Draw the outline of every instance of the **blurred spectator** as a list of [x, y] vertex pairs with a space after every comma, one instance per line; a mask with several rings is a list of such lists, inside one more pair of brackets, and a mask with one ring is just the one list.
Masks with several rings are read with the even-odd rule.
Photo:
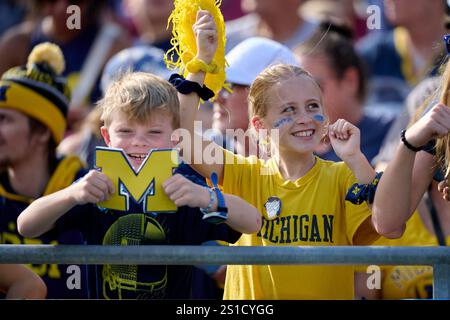
[[104, 64], [112, 55], [130, 44], [128, 36], [115, 24], [105, 22], [102, 18], [102, 13], [104, 9], [105, 0], [98, 1], [90, 0], [79, 0], [76, 4], [80, 10], [79, 28], [69, 29], [67, 22], [72, 15], [66, 12], [71, 3], [67, 0], [34, 0], [38, 6], [43, 18], [37, 22], [33, 23], [27, 22], [14, 27], [4, 34], [0, 42], [0, 49], [3, 57], [0, 61], [0, 73], [11, 67], [24, 64], [29, 53], [35, 45], [48, 41], [58, 44], [61, 48], [66, 60], [66, 68], [63, 75], [67, 78], [72, 92], [71, 106], [68, 124], [70, 129], [73, 123], [83, 118], [88, 106], [99, 98], [100, 94], [98, 83], [99, 76]]
[[[355, 0], [360, 3], [359, 5], [361, 8], [364, 7], [366, 8], [370, 6], [375, 6], [379, 9], [381, 14], [380, 19], [381, 17], [380, 25], [380, 29], [378, 30], [385, 30], [392, 29], [392, 25], [388, 20], [385, 13], [384, 4], [384, 0]], [[372, 30], [375, 31], [377, 30]]]
[[387, 19], [396, 27], [392, 30], [385, 30], [371, 33], [358, 44], [359, 51], [369, 66], [370, 83], [368, 104], [373, 105], [375, 109], [385, 104], [389, 104], [399, 112], [411, 88], [428, 75], [437, 73], [436, 67], [442, 57], [443, 47], [441, 39], [445, 32], [443, 24], [445, 9], [445, 1], [439, 0], [415, 0], [413, 6], [410, 0], [384, 0], [384, 7]]
[[283, 44], [290, 48], [294, 47], [306, 39], [312, 34], [316, 27], [316, 23], [308, 20], [304, 20], [299, 13], [299, 7], [306, 0], [282, 0], [278, 1], [268, 0], [241, 0], [241, 8], [246, 15], [240, 18], [227, 22], [226, 26], [227, 32], [227, 38], [226, 51], [229, 51], [240, 42], [248, 38], [257, 36], [270, 38]]
[[4, 32], [11, 27], [20, 23], [25, 19], [27, 11], [26, 6], [24, 1], [10, 0], [0, 0], [0, 38]]
[[[357, 54], [349, 37], [350, 32], [345, 27], [332, 25], [326, 21], [319, 30], [308, 40], [298, 47], [295, 51], [298, 55], [302, 66], [310, 72], [322, 89], [325, 108], [331, 124], [341, 118], [346, 120], [357, 126], [361, 133], [361, 150], [370, 162], [378, 153], [382, 143], [393, 119], [388, 116], [370, 115], [364, 107], [367, 87], [367, 79], [362, 60]], [[316, 152], [322, 158], [327, 160], [340, 161], [329, 143], [324, 142]]]
[[[64, 77], [59, 76], [65, 67], [61, 51], [56, 45], [46, 43], [36, 46], [30, 55], [26, 66], [13, 68], [4, 73], [0, 80], [0, 240], [2, 244], [83, 244], [82, 234], [75, 232], [61, 232], [58, 224], [54, 230], [34, 239], [25, 238], [18, 233], [17, 222], [18, 215], [35, 199], [54, 192], [68, 186], [71, 182], [85, 174], [82, 162], [75, 156], [56, 156], [56, 146], [63, 137], [67, 122], [66, 118], [68, 110], [70, 93]], [[67, 265], [44, 264], [32, 266], [32, 270], [42, 277], [48, 287], [48, 298], [87, 298], [85, 271], [84, 267], [80, 265], [79, 282], [81, 287], [77, 290], [72, 290], [66, 285], [72, 273], [67, 273]]]
[[367, 33], [366, 19], [367, 15], [366, 8], [361, 1], [357, 0], [309, 0], [302, 5], [300, 9], [301, 14], [306, 19], [320, 22], [323, 21], [328, 21], [340, 25], [344, 25], [352, 31], [354, 39], [358, 39]]
[[168, 19], [174, 7], [173, 1], [161, 0], [123, 0], [123, 6], [135, 28], [137, 33], [137, 37], [135, 45], [150, 45], [161, 49], [166, 53], [172, 46], [170, 42], [172, 34], [171, 28], [167, 28]]

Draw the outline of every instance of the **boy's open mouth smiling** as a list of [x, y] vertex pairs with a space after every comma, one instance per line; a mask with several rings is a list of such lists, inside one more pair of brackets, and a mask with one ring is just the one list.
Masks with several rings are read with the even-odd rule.
[[143, 160], [147, 157], [147, 153], [127, 153], [127, 155], [130, 159], [139, 160]]

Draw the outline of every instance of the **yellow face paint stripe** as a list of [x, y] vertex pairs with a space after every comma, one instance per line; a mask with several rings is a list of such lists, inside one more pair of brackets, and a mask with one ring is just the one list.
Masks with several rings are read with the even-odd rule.
[[62, 140], [66, 126], [66, 120], [61, 110], [54, 104], [50, 101], [34, 91], [17, 83], [8, 81], [0, 81], [0, 86], [6, 86], [7, 88], [5, 94], [5, 100], [0, 101], [0, 108], [8, 108], [20, 111], [27, 115], [36, 119], [48, 126], [52, 133], [54, 139], [58, 143]]

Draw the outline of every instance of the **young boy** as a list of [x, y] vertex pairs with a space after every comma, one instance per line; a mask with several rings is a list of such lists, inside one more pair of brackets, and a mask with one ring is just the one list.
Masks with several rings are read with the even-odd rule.
[[[36, 237], [56, 226], [63, 229], [78, 229], [84, 234], [88, 244], [129, 244], [138, 245], [153, 244], [194, 245], [210, 240], [221, 240], [233, 243], [240, 237], [241, 233], [251, 233], [259, 231], [261, 219], [257, 209], [239, 198], [231, 195], [224, 195], [228, 216], [225, 224], [213, 224], [204, 221], [202, 212], [198, 208], [207, 208], [209, 213], [217, 210], [217, 196], [204, 187], [193, 183], [181, 174], [176, 174], [163, 183], [163, 187], [165, 192], [179, 209], [176, 213], [165, 213], [153, 214], [147, 213], [135, 203], [130, 204], [131, 210], [124, 212], [112, 210], [102, 210], [92, 204], [106, 200], [114, 193], [113, 184], [107, 176], [97, 170], [92, 170], [82, 179], [63, 190], [37, 200], [30, 205], [18, 218], [19, 232], [30, 237]], [[150, 150], [156, 148], [170, 148], [174, 146], [171, 137], [173, 130], [179, 127], [179, 103], [176, 90], [166, 81], [150, 74], [140, 73], [130, 73], [118, 80], [109, 87], [99, 105], [104, 123], [101, 132], [107, 146], [124, 150], [133, 168], [137, 170]], [[106, 265], [90, 267], [91, 298], [155, 299], [160, 298], [181, 299], [190, 298], [192, 266], [127, 266]], [[177, 170], [192, 177], [195, 173], [182, 164]]]

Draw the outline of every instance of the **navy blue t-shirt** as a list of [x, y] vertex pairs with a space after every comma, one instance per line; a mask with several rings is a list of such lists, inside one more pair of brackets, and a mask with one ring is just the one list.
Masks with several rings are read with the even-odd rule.
[[[200, 245], [207, 240], [221, 240], [231, 243], [237, 242], [241, 234], [224, 224], [217, 225], [208, 223], [202, 220], [203, 215], [198, 208], [180, 207], [176, 213], [144, 213], [139, 204], [130, 202], [130, 208], [128, 212], [101, 209], [91, 204], [76, 207], [70, 211], [57, 222], [58, 229], [65, 230], [79, 230], [85, 238], [87, 244], [96, 245]], [[88, 276], [89, 298], [102, 299], [187, 299], [192, 298], [192, 278], [193, 266], [123, 265], [98, 265], [88, 267], [89, 271]], [[201, 182], [202, 178], [194, 171], [185, 165], [181, 165], [175, 173], [181, 173], [195, 183]]]

